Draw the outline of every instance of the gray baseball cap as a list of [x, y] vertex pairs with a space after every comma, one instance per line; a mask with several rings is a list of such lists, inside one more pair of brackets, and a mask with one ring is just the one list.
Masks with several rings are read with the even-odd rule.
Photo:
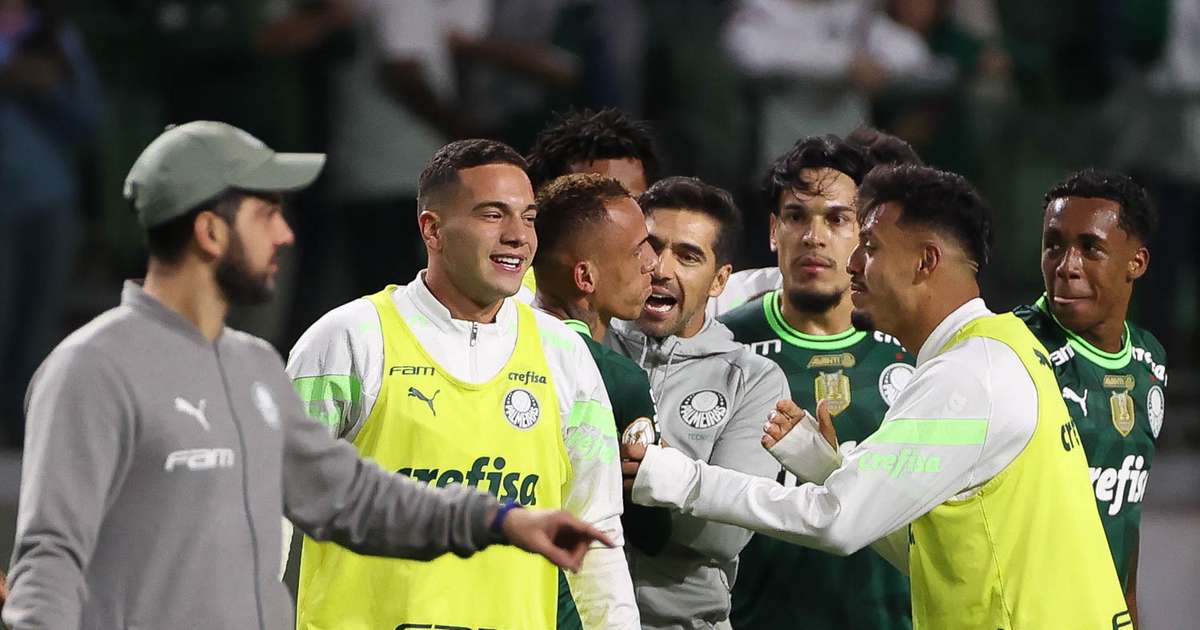
[[226, 123], [207, 121], [196, 121], [169, 127], [145, 148], [132, 167], [124, 183], [124, 195], [132, 204], [143, 227], [149, 228], [185, 214], [200, 204], [232, 188], [252, 192], [288, 192], [305, 188], [315, 180], [324, 165], [326, 155], [317, 153], [277, 153], [249, 133]]

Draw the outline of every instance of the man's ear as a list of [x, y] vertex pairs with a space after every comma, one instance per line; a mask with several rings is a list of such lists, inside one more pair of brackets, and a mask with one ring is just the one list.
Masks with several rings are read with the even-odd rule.
[[441, 251], [444, 245], [443, 241], [442, 224], [441, 217], [434, 211], [426, 209], [419, 212], [418, 219], [418, 225], [420, 234], [423, 241], [430, 251]]
[[769, 213], [769, 248], [772, 253], [777, 253], [778, 247], [776, 236], [776, 232], [779, 222], [779, 216], [775, 212]]
[[732, 265], [727, 263], [720, 267], [714, 277], [708, 293], [708, 297], [713, 298], [717, 297], [722, 294], [725, 288], [732, 271]]
[[943, 255], [942, 245], [936, 241], [927, 241], [921, 245], [921, 251], [915, 272], [916, 279], [919, 281], [927, 280], [940, 265]]
[[1138, 279], [1144, 275], [1148, 269], [1150, 257], [1149, 250], [1145, 246], [1141, 246], [1135, 251], [1134, 255], [1127, 264], [1127, 280], [1131, 282]]
[[220, 258], [225, 252], [231, 237], [230, 231], [234, 228], [230, 223], [212, 211], [201, 211], [193, 222], [193, 236], [197, 247], [203, 257], [210, 260]]
[[598, 269], [591, 261], [583, 260], [575, 263], [572, 269], [572, 278], [577, 289], [586, 295], [591, 295], [595, 292], [598, 279]]

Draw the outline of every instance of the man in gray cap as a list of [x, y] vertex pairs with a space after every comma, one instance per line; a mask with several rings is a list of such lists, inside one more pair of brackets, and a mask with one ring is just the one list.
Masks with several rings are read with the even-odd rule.
[[324, 427], [306, 417], [276, 352], [263, 340], [223, 326], [230, 305], [261, 303], [272, 298], [277, 251], [294, 240], [281, 211], [282, 194], [310, 185], [324, 165], [323, 154], [277, 154], [247, 133], [219, 122], [195, 122], [170, 128], [148, 146], [130, 171], [124, 190], [145, 229], [150, 258], [145, 282], [127, 281], [120, 304], [64, 339], [39, 368], [26, 395], [27, 430], [15, 548], [3, 621], [12, 628], [293, 628], [291, 600], [276, 576], [280, 558], [281, 512], [312, 538], [334, 541], [358, 553], [429, 559], [449, 551], [464, 557], [497, 542], [542, 554], [559, 566], [577, 570], [591, 540], [607, 541], [602, 534], [562, 511], [502, 508], [491, 496], [459, 485], [434, 490], [359, 459], [352, 445], [329, 437]]

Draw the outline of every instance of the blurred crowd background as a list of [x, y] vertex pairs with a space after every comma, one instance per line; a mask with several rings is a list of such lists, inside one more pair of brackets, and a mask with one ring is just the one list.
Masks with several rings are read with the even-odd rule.
[[524, 151], [555, 111], [616, 106], [653, 123], [664, 174], [694, 174], [734, 192], [749, 221], [739, 267], [771, 266], [765, 215], [756, 193], [764, 165], [803, 135], [846, 132], [865, 122], [909, 140], [930, 164], [967, 175], [996, 209], [998, 248], [984, 285], [994, 310], [1034, 301], [1041, 291], [1038, 258], [1043, 192], [1069, 171], [1091, 165], [1127, 170], [1151, 190], [1163, 217], [1147, 277], [1139, 282], [1133, 318], [1156, 334], [1170, 353], [1171, 386], [1162, 449], [1198, 450], [1197, 403], [1197, 208], [1200, 203], [1200, 0], [88, 0], [0, 0], [0, 397], [0, 415], [9, 445], [19, 445], [21, 400], [31, 372], [63, 334], [117, 302], [121, 279], [141, 275], [145, 261], [139, 232], [121, 193], [124, 174], [141, 149], [169, 123], [211, 118], [241, 126], [279, 150], [328, 152], [330, 160], [318, 186], [293, 199], [288, 213], [299, 242], [283, 263], [282, 292], [273, 306], [235, 315], [236, 325], [268, 338], [285, 354], [299, 333], [327, 309], [390, 283], [408, 282], [424, 262], [414, 223], [417, 173], [436, 148], [453, 138], [488, 135]]

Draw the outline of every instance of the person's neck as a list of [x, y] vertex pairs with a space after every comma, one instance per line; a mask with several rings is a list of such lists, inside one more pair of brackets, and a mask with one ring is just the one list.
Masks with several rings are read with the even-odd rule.
[[981, 296], [975, 279], [970, 279], [960, 284], [931, 290], [923, 302], [926, 306], [920, 307], [908, 318], [904, 325], [896, 330], [893, 335], [902, 345], [915, 355], [919, 352], [932, 333], [948, 316], [968, 302]]
[[674, 336], [683, 339], [691, 338], [699, 334], [704, 327], [707, 320], [706, 308], [707, 302], [701, 306], [697, 312]]
[[781, 308], [784, 320], [794, 329], [805, 334], [820, 336], [828, 336], [842, 333], [851, 328], [851, 314], [853, 306], [847, 290], [836, 305], [824, 312], [819, 313], [799, 310], [787, 299], [785, 294], [780, 294]]
[[561, 320], [577, 320], [585, 323], [588, 327], [593, 340], [598, 342], [603, 341], [609, 327], [609, 318], [600, 317], [598, 313], [584, 295], [580, 295], [573, 298], [562, 298], [554, 295], [544, 290], [540, 283], [534, 299], [535, 307]]
[[201, 264], [184, 262], [177, 265], [168, 265], [150, 260], [143, 288], [145, 292], [169, 309], [176, 312], [195, 325], [208, 341], [215, 341], [223, 330], [229, 306], [218, 286], [212, 268]]
[[1107, 353], [1118, 353], [1124, 347], [1125, 339], [1125, 322], [1129, 301], [1127, 297], [1124, 303], [1113, 309], [1114, 313], [1121, 313], [1120, 317], [1108, 317], [1086, 331], [1072, 331], [1093, 346]]
[[436, 265], [431, 261], [429, 267], [423, 275], [425, 285], [435, 299], [447, 309], [453, 319], [482, 323], [493, 323], [500, 308], [503, 304], [503, 298], [489, 304], [480, 304], [468, 297], [456, 287], [440, 265]]

